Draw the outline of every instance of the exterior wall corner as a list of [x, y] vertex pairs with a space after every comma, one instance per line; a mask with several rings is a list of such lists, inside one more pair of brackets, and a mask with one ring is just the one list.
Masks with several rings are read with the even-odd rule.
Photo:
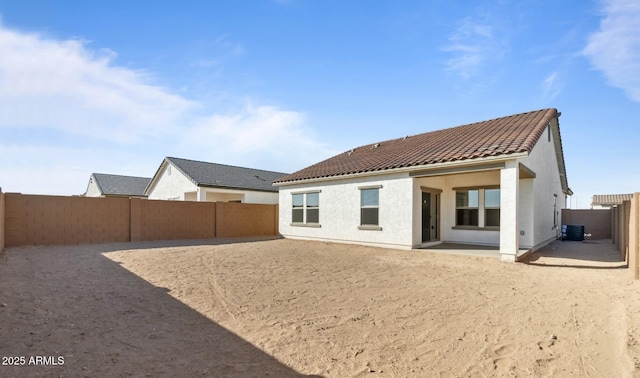
[[504, 168], [500, 170], [500, 186], [501, 190], [500, 201], [501, 210], [500, 211], [500, 248], [501, 260], [514, 262], [519, 251], [519, 220], [518, 216], [519, 196], [519, 165], [517, 161], [511, 161], [506, 163]]

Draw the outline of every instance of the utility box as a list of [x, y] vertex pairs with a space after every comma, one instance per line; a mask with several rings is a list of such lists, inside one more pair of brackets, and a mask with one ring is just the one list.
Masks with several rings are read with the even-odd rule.
[[585, 232], [585, 225], [562, 225], [562, 240], [579, 241], [583, 241]]

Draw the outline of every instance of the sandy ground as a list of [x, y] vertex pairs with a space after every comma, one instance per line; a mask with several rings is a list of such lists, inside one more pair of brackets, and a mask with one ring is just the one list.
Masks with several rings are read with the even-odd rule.
[[[0, 258], [0, 354], [3, 358], [0, 376], [200, 376], [225, 377], [266, 376], [279, 377], [312, 375], [332, 377], [369, 376], [428, 377], [552, 376], [557, 377], [640, 377], [640, 283], [629, 280], [629, 274], [608, 241], [558, 242], [531, 256], [528, 263], [509, 264], [493, 259], [423, 251], [402, 251], [315, 242], [280, 240], [241, 242], [229, 241], [117, 244], [65, 247], [35, 247], [7, 248]], [[5, 366], [17, 361], [6, 357], [25, 357], [24, 366]], [[48, 357], [35, 366], [37, 356]]]

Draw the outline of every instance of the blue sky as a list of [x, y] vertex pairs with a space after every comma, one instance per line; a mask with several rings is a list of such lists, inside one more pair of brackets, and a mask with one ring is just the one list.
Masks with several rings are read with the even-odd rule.
[[575, 194], [571, 206], [588, 207], [591, 195], [640, 191], [640, 126], [640, 3], [634, 0], [566, 1], [277, 1], [18, 1], [0, 0], [0, 187], [6, 192], [71, 195], [84, 193], [91, 172], [152, 177], [165, 155], [287, 172], [294, 171], [355, 146], [548, 107], [558, 107], [569, 183]]

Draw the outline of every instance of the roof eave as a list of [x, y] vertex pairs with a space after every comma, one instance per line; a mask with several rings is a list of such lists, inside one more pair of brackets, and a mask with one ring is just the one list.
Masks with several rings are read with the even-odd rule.
[[439, 163], [426, 164], [407, 167], [389, 169], [363, 172], [348, 174], [321, 177], [280, 182], [274, 182], [273, 186], [285, 186], [339, 180], [354, 178], [374, 176], [402, 173], [407, 173], [429, 169], [437, 169], [442, 168], [467, 166], [481, 163], [483, 164], [493, 162], [504, 161], [527, 157], [530, 154], [527, 152], [517, 152], [519, 153], [506, 154], [473, 159], [461, 160]]
[[156, 184], [159, 178], [159, 176], [163, 169], [169, 162], [167, 158], [165, 157], [154, 175], [149, 182], [146, 188], [145, 187], [144, 195], [147, 196], [151, 193], [150, 192], [151, 188]]
[[240, 187], [228, 186], [209, 184], [197, 184], [198, 187], [209, 188], [213, 188], [226, 189], [244, 191], [255, 191], [260, 192], [273, 193], [278, 191], [278, 189], [272, 190], [267, 189], [247, 188]]
[[[563, 193], [567, 195], [573, 195], [573, 191], [569, 188], [568, 182], [565, 162], [560, 129], [559, 120], [561, 113], [557, 112], [555, 116], [551, 119], [549, 123], [549, 127], [553, 126], [552, 128], [554, 136], [554, 147], [556, 155], [556, 159], [560, 176]], [[554, 120], [556, 122], [550, 122]]]

